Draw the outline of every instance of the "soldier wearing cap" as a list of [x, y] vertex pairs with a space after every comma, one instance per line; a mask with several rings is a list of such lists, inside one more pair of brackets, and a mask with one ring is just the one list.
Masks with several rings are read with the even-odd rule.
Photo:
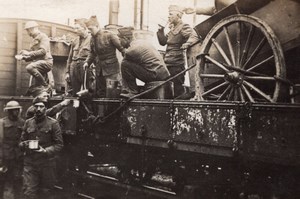
[[52, 70], [53, 63], [53, 59], [50, 50], [50, 41], [47, 35], [39, 30], [38, 26], [40, 26], [34, 21], [28, 21], [25, 25], [25, 29], [30, 37], [34, 38], [33, 39], [30, 46], [30, 51], [24, 50], [23, 49], [20, 53], [25, 61], [32, 61], [31, 63], [26, 66], [26, 69], [29, 74], [33, 76], [35, 80], [35, 84], [34, 87], [41, 87], [42, 89], [50, 92], [51, 91], [51, 87], [46, 80], [45, 76], [46, 76], [48, 72]]
[[7, 103], [4, 109], [5, 112], [7, 112], [7, 117], [0, 119], [0, 171], [1, 175], [0, 182], [0, 198], [3, 198], [4, 194], [4, 187], [7, 187], [8, 191], [12, 193], [15, 199], [20, 198], [22, 180], [21, 176], [22, 170], [22, 154], [18, 146], [18, 143], [21, 136], [22, 128], [24, 124], [24, 120], [20, 116], [22, 108], [18, 102], [14, 100]]
[[127, 49], [123, 60], [121, 64], [121, 70], [123, 85], [121, 96], [129, 98], [138, 93], [138, 90], [136, 82], [136, 77], [145, 83], [153, 81], [160, 81], [164, 80], [170, 76], [170, 74], [164, 62], [162, 57], [155, 47], [147, 41], [139, 39], [133, 40], [133, 28], [130, 27], [118, 28], [121, 44]]
[[[23, 187], [24, 195], [25, 199], [51, 198], [53, 194], [51, 191], [53, 190], [55, 181], [55, 166], [56, 168], [55, 155], [63, 148], [63, 142], [61, 130], [58, 121], [50, 117], [46, 116], [46, 106], [47, 102], [45, 98], [41, 97], [36, 97], [33, 101], [33, 105], [35, 108], [35, 116], [25, 121], [19, 145], [25, 152], [24, 159], [24, 166], [23, 173], [24, 183]], [[35, 149], [29, 147], [32, 140], [38, 141], [38, 147]]]
[[[164, 60], [169, 71], [172, 77], [185, 69], [185, 56], [184, 51], [181, 46], [187, 41], [193, 29], [187, 24], [183, 23], [182, 18], [183, 13], [183, 9], [179, 6], [175, 5], [171, 5], [169, 8], [169, 15], [168, 19], [170, 28], [170, 32], [165, 35], [164, 31], [164, 27], [162, 27], [158, 30], [157, 35], [160, 44], [164, 46], [167, 45]], [[173, 80], [174, 86], [174, 96], [176, 97], [184, 93], [184, 87], [183, 89], [184, 79], [184, 74], [183, 74]]]
[[88, 19], [81, 18], [83, 19], [75, 19], [75, 22], [74, 29], [77, 36], [73, 42], [72, 42], [70, 51], [69, 56], [67, 62], [67, 69], [66, 76], [65, 78], [68, 83], [70, 83], [72, 91], [72, 96], [75, 96], [77, 92], [79, 92], [81, 88], [82, 84], [84, 84], [84, 70], [83, 65], [90, 52], [90, 42], [91, 36], [88, 32], [88, 30], [84, 22]]
[[107, 30], [103, 30], [99, 28], [99, 24], [95, 15], [85, 22], [85, 23], [92, 35], [91, 42], [91, 50], [85, 62], [84, 67], [90, 66], [93, 62], [96, 67], [96, 97], [104, 97], [106, 88], [106, 81], [109, 79], [119, 81], [120, 77], [120, 68], [118, 60], [116, 54], [116, 48], [123, 54], [125, 53], [125, 49], [122, 46], [117, 35]]

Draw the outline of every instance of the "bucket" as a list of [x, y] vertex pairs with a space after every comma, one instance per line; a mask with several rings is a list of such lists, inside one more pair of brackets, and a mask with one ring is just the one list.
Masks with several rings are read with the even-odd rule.
[[31, 149], [38, 149], [39, 148], [38, 141], [39, 140], [29, 140], [28, 144], [28, 148]]
[[106, 98], [118, 98], [120, 97], [121, 89], [120, 82], [117, 80], [107, 79], [106, 82]]
[[[151, 92], [144, 95], [143, 98], [148, 99], [173, 99], [174, 97], [174, 89], [173, 82], [166, 82], [166, 83], [160, 86], [156, 89]], [[158, 85], [164, 82], [165, 81], [152, 81], [154, 82], [149, 82], [145, 84], [144, 89], [145, 91], [157, 86]]]

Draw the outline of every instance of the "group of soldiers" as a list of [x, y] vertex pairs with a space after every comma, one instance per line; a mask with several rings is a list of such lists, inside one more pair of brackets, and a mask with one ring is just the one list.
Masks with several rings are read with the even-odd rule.
[[[138, 94], [139, 90], [135, 80], [138, 79], [144, 82], [163, 81], [182, 72], [185, 68], [185, 57], [184, 50], [197, 40], [201, 40], [189, 25], [183, 22], [181, 18], [184, 13], [213, 14], [218, 5], [216, 0], [216, 8], [210, 9], [198, 9], [184, 8], [173, 5], [169, 7], [169, 13], [168, 22], [170, 30], [166, 35], [162, 26], [158, 31], [157, 35], [160, 45], [167, 45], [164, 58], [151, 43], [134, 37], [133, 27], [123, 27], [118, 29], [118, 35], [101, 28], [95, 15], [87, 19], [76, 19], [74, 27], [77, 37], [72, 43], [67, 63], [67, 68], [65, 79], [70, 85], [71, 89], [70, 95], [75, 96], [84, 88], [89, 89], [88, 79], [93, 77], [95, 81], [95, 89], [91, 91], [95, 97], [105, 97], [107, 81], [111, 80], [119, 82], [122, 87], [121, 97], [130, 98]], [[20, 52], [21, 59], [32, 62], [26, 66], [27, 71], [35, 78], [34, 91], [30, 93], [34, 98], [32, 107], [27, 111], [26, 121], [20, 117], [22, 108], [18, 102], [13, 100], [8, 102], [3, 110], [7, 113], [7, 117], [0, 119], [0, 171], [1, 175], [0, 186], [0, 197], [3, 198], [4, 188], [8, 186], [13, 190], [14, 198], [20, 198], [22, 183], [21, 176], [23, 176], [23, 188], [24, 198], [51, 198], [51, 194], [55, 181], [55, 156], [63, 147], [63, 139], [59, 122], [51, 117], [71, 102], [67, 99], [48, 110], [48, 98], [51, 87], [47, 79], [47, 73], [53, 69], [53, 59], [50, 52], [50, 41], [47, 35], [40, 31], [35, 21], [30, 21], [25, 24], [25, 30], [33, 39], [30, 51], [24, 50]], [[173, 79], [174, 91], [174, 97], [183, 99], [192, 97], [193, 93], [186, 93], [183, 87], [184, 81], [184, 72], [177, 77]], [[29, 145], [31, 140], [38, 140], [38, 147], [32, 150]], [[116, 53], [117, 49], [123, 57], [120, 67]], [[232, 1], [226, 0], [227, 4]]]
[[[14, 100], [9, 101], [5, 106], [4, 110], [8, 115], [0, 120], [0, 198], [8, 197], [17, 199], [20, 198], [30, 199], [45, 198], [45, 199], [54, 197], [52, 192], [56, 179], [56, 156], [63, 146], [63, 141], [62, 134], [59, 122], [55, 119], [51, 117], [68, 105], [69, 101], [64, 101], [53, 107], [48, 109], [48, 100], [46, 96], [39, 95], [33, 99], [32, 105], [27, 111], [25, 121], [21, 116], [22, 108], [18, 102]], [[33, 143], [39, 143], [34, 145]]]
[[[94, 97], [105, 97], [106, 90], [108, 81], [117, 81], [122, 88], [121, 97], [131, 97], [135, 95], [139, 92], [136, 82], [136, 78], [146, 83], [154, 81], [163, 81], [179, 73], [185, 69], [185, 58], [184, 49], [188, 46], [187, 42], [192, 32], [192, 28], [181, 20], [182, 16], [185, 11], [182, 7], [174, 5], [169, 7], [169, 24], [170, 30], [166, 35], [162, 26], [157, 33], [159, 44], [167, 46], [164, 58], [152, 44], [144, 40], [135, 38], [133, 27], [123, 27], [118, 29], [118, 35], [112, 32], [101, 28], [96, 16], [92, 16], [88, 19], [75, 19], [74, 28], [77, 37], [72, 41], [70, 51], [67, 62], [67, 69], [65, 79], [69, 86], [69, 95], [75, 96], [84, 88], [92, 92]], [[30, 21], [25, 24], [25, 30], [33, 39], [31, 46], [30, 51], [24, 50], [20, 51], [21, 59], [32, 62], [26, 66], [27, 72], [34, 77], [35, 83], [32, 88], [33, 92], [29, 92], [29, 95], [36, 96], [43, 91], [51, 91], [51, 86], [47, 80], [47, 73], [52, 70], [53, 64], [53, 59], [50, 52], [50, 41], [46, 34], [42, 33], [39, 29], [38, 24], [34, 21]], [[184, 74], [172, 80], [174, 84], [174, 98], [183, 94]], [[117, 50], [122, 54], [123, 58], [120, 66], [117, 56]], [[92, 89], [91, 78], [94, 83]]]

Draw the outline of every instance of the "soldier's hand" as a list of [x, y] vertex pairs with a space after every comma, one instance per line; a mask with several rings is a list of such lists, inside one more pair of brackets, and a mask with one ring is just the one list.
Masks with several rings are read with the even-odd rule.
[[70, 83], [70, 77], [69, 73], [66, 73], [65, 77], [65, 81], [69, 83]]
[[19, 147], [24, 148], [28, 148], [29, 144], [29, 141], [27, 140], [25, 141], [23, 141], [19, 143]]
[[21, 50], [19, 54], [23, 55], [24, 56], [29, 56], [30, 54], [30, 52], [26, 50]]
[[68, 106], [71, 102], [71, 100], [70, 99], [66, 99], [62, 101], [61, 104], [63, 106]]
[[185, 50], [186, 49], [190, 47], [190, 43], [184, 43], [183, 45], [182, 43], [181, 49]]
[[40, 146], [39, 145], [39, 149], [38, 150], [34, 150], [35, 152], [42, 153], [46, 154], [47, 153], [46, 149]]
[[186, 14], [192, 14], [196, 12], [195, 8], [184, 8], [183, 12]]
[[84, 63], [83, 68], [85, 70], [87, 70], [88, 66], [89, 67], [88, 63]]

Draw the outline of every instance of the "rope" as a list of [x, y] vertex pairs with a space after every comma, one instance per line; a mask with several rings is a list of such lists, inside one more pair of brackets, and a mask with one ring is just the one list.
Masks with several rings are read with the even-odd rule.
[[106, 116], [102, 118], [101, 119], [98, 115], [95, 119], [94, 122], [95, 124], [102, 123], [103, 123], [109, 118], [118, 112], [123, 108], [130, 102], [134, 99], [142, 96], [150, 92], [151, 92], [159, 87], [176, 78], [181, 75], [190, 70], [197, 65], [195, 63], [184, 70], [177, 74], [169, 78], [163, 82], [162, 82], [154, 87], [151, 88], [143, 92], [133, 96], [129, 98], [122, 104], [112, 112], [110, 113]]

